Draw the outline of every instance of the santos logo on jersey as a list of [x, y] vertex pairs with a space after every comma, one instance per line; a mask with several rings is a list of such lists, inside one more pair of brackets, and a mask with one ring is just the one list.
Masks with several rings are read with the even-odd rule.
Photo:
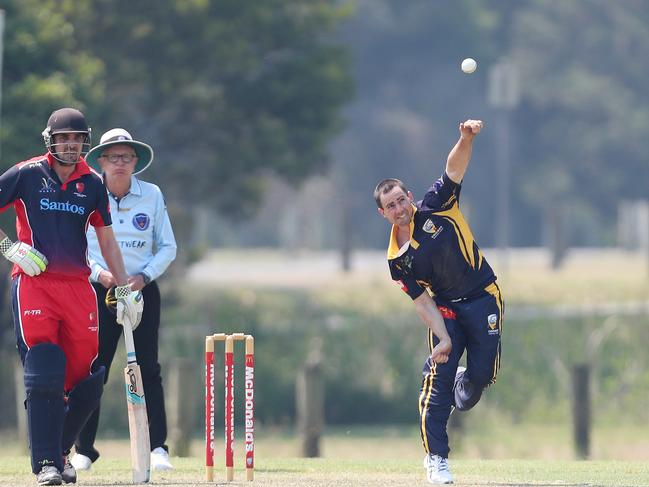
[[75, 204], [71, 204], [69, 201], [63, 202], [50, 201], [49, 198], [42, 198], [40, 201], [40, 209], [44, 211], [59, 211], [73, 213], [81, 215], [85, 215], [85, 207]]

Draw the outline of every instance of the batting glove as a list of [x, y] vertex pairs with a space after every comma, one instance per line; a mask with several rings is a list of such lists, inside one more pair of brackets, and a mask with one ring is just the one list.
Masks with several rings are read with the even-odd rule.
[[0, 242], [0, 251], [8, 260], [17, 265], [29, 276], [36, 276], [45, 271], [48, 264], [47, 258], [40, 252], [28, 244], [20, 241], [14, 243], [7, 237]]
[[115, 296], [117, 300], [116, 313], [116, 321], [123, 326], [127, 321], [131, 326], [134, 331], [140, 323], [142, 315], [144, 303], [142, 293], [139, 291], [132, 291], [129, 284], [115, 287]]

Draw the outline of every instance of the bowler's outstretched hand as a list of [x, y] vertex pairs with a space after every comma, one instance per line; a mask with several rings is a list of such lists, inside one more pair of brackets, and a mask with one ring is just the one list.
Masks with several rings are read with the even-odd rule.
[[481, 120], [473, 120], [469, 119], [459, 125], [460, 134], [463, 139], [467, 139], [472, 140], [475, 135], [479, 134], [482, 129], [484, 125]]

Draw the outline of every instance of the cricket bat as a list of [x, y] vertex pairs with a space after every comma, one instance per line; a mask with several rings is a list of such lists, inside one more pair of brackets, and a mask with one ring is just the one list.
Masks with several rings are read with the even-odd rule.
[[150, 441], [145, 397], [140, 368], [137, 362], [134, 344], [132, 326], [127, 317], [123, 325], [127, 358], [127, 364], [124, 370], [130, 440], [133, 483], [145, 483], [150, 481]]

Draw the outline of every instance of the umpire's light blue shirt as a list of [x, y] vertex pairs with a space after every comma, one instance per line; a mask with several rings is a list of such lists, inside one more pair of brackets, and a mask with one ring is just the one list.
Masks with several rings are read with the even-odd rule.
[[[132, 175], [130, 191], [119, 201], [109, 192], [110, 209], [113, 230], [124, 260], [126, 271], [129, 277], [143, 272], [152, 280], [159, 278], [176, 256], [177, 246], [161, 190], [154, 184], [142, 181]], [[90, 226], [87, 231], [89, 263], [91, 268], [91, 280], [97, 282], [100, 271], [108, 269], [100, 250], [95, 230]]]

